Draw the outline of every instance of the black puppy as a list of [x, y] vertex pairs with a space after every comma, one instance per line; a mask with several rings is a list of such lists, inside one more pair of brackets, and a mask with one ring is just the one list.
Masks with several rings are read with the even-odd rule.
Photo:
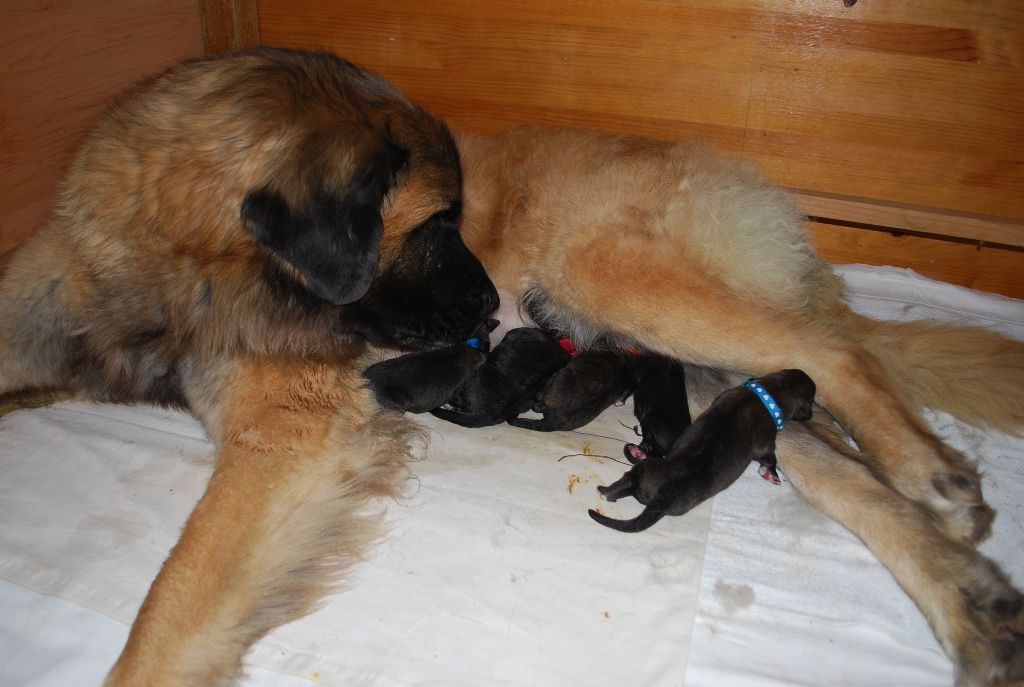
[[537, 328], [523, 327], [510, 330], [482, 364], [466, 379], [464, 383], [448, 400], [447, 406], [431, 410], [432, 414], [444, 420], [466, 427], [483, 427], [502, 423], [529, 409], [537, 392], [548, 378], [569, 361], [570, 355], [549, 334]]
[[681, 362], [659, 354], [645, 353], [640, 356], [637, 362], [637, 373], [636, 388], [633, 395], [634, 416], [638, 419], [642, 440], [639, 444], [627, 443], [624, 447], [624, 455], [631, 463], [636, 464], [646, 458], [662, 460], [685, 429], [691, 424], [691, 420], [685, 384], [685, 369]]
[[630, 520], [616, 520], [590, 510], [589, 515], [599, 523], [624, 532], [637, 532], [646, 529], [666, 515], [681, 515], [731, 485], [742, 473], [752, 459], [775, 468], [775, 437], [784, 420], [806, 420], [811, 418], [815, 386], [810, 377], [800, 370], [782, 370], [721, 393], [709, 408], [679, 437], [665, 460], [643, 460], [612, 485], [597, 488], [609, 502], [624, 496], [633, 496], [646, 507], [640, 515]]
[[403, 412], [423, 413], [443, 405], [458, 389], [472, 373], [484, 363], [489, 346], [488, 333], [498, 325], [498, 320], [489, 319], [478, 328], [466, 343], [438, 349], [411, 353], [377, 363], [367, 368], [363, 373], [381, 406]]
[[588, 423], [614, 403], [629, 396], [636, 384], [637, 356], [627, 351], [602, 345], [598, 345], [576, 355], [547, 381], [532, 404], [532, 410], [543, 414], [543, 418], [535, 419], [514, 417], [509, 419], [509, 425], [539, 431], [559, 431], [576, 429]]

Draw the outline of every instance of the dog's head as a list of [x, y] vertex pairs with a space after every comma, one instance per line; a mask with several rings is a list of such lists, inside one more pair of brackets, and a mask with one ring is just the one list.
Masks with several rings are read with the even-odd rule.
[[269, 180], [246, 193], [240, 209], [243, 225], [265, 250], [276, 282], [306, 293], [291, 294], [297, 299], [312, 298], [339, 308], [338, 327], [380, 343], [415, 348], [431, 348], [464, 341], [498, 305], [498, 294], [481, 265], [464, 244], [458, 229], [461, 217], [461, 173], [457, 149], [446, 125], [402, 96], [386, 82], [330, 55], [323, 55], [296, 65], [287, 92], [301, 108], [289, 131], [293, 138]]

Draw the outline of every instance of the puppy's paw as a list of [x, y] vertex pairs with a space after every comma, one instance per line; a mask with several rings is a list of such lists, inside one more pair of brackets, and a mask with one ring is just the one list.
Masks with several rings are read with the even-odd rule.
[[635, 465], [644, 460], [647, 456], [646, 451], [638, 444], [627, 443], [624, 447], [624, 455], [631, 464]]
[[758, 474], [766, 481], [776, 486], [781, 485], [781, 480], [775, 467], [762, 464], [758, 466]]

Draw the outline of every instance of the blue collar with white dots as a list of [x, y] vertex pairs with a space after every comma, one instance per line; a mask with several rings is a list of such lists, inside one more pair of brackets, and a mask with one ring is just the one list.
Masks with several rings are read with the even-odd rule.
[[755, 379], [749, 379], [741, 385], [751, 390], [757, 396], [771, 416], [777, 430], [783, 429], [784, 419], [780, 406], [770, 394], [765, 390], [763, 385]]

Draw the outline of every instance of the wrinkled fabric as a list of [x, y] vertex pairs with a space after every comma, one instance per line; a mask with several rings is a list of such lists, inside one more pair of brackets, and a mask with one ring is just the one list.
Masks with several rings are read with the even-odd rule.
[[[331, 597], [323, 608], [266, 636], [250, 652], [242, 685], [298, 687], [313, 685], [479, 687], [600, 686], [950, 685], [953, 671], [919, 611], [857, 538], [806, 504], [787, 481], [770, 486], [752, 465], [735, 485], [682, 518], [667, 518], [643, 535], [612, 532], [592, 522], [585, 511], [593, 506], [614, 517], [630, 517], [641, 510], [630, 498], [610, 505], [594, 489], [622, 475], [622, 444], [634, 438], [629, 405], [611, 409], [579, 432], [543, 434], [503, 426], [473, 431], [421, 416], [433, 436], [425, 460], [415, 463], [407, 496], [388, 505], [389, 537], [352, 573], [350, 586]], [[0, 427], [0, 685], [61, 686], [98, 685], [127, 638], [130, 622], [212, 470], [211, 447], [197, 423], [184, 414], [155, 409], [69, 403], [11, 414]], [[941, 284], [900, 269], [844, 266], [852, 305], [866, 314], [887, 318], [939, 317], [989, 326], [1024, 339], [1024, 303]], [[945, 416], [930, 414], [928, 420], [944, 439], [982, 460], [986, 498], [999, 510], [992, 538], [981, 547], [1019, 582], [1024, 576], [1024, 441], [964, 426]]]

